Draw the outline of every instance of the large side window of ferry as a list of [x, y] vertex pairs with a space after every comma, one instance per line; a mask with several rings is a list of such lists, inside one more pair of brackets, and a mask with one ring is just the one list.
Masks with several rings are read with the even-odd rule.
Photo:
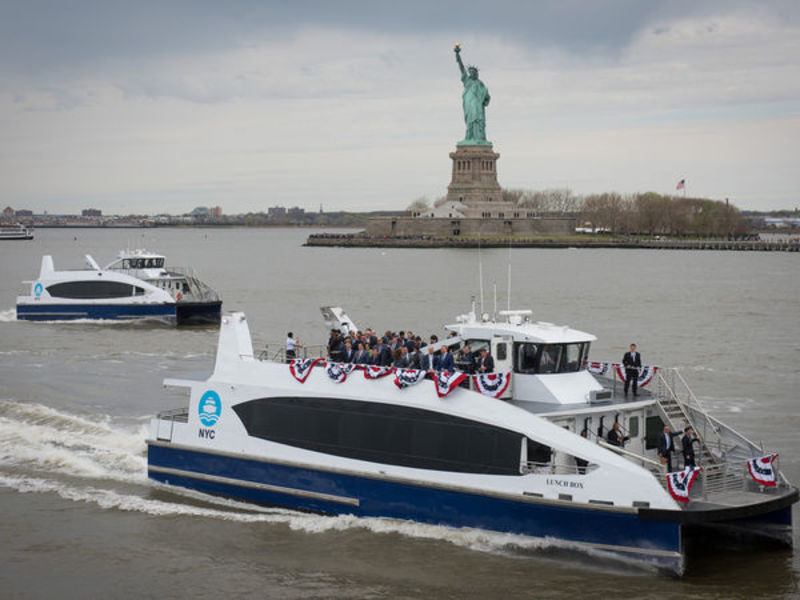
[[468, 473], [520, 475], [520, 449], [523, 436], [516, 432], [472, 420], [413, 407], [332, 398], [274, 397], [253, 400], [236, 405], [234, 409], [250, 436], [309, 450], [372, 462], [435, 470]]
[[80, 299], [105, 299], [127, 297], [133, 295], [133, 285], [114, 281], [92, 280], [87, 281], [78, 281], [58, 283], [52, 285], [47, 288], [49, 294], [53, 297], [59, 298]]

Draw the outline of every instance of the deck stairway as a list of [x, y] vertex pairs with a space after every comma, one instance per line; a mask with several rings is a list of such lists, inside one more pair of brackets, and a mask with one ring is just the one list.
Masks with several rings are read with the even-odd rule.
[[[692, 492], [692, 497], [698, 496], [705, 499], [729, 492], [743, 491], [748, 488], [751, 482], [746, 470], [746, 460], [763, 453], [763, 449], [710, 416], [676, 368], [658, 372], [654, 394], [661, 417], [674, 433], [681, 432], [688, 424], [701, 439], [696, 445], [696, 463], [704, 469]], [[662, 485], [666, 486], [663, 467], [659, 470], [651, 467], [651, 471], [658, 475]], [[681, 437], [675, 437], [676, 448], [681, 448]], [[683, 461], [678, 457], [674, 461], [681, 466]]]

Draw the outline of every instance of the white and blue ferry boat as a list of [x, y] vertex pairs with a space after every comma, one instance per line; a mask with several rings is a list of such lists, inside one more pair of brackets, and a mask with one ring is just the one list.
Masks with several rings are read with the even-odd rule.
[[216, 291], [200, 279], [192, 268], [186, 267], [166, 266], [166, 256], [142, 249], [122, 250], [116, 259], [104, 268], [107, 270], [125, 273], [142, 280], [169, 293], [175, 302], [176, 322], [178, 326], [201, 326], [218, 325], [220, 321], [222, 300]]
[[42, 260], [39, 276], [35, 280], [24, 282], [30, 285], [30, 295], [17, 297], [17, 319], [43, 321], [84, 319], [99, 320], [153, 320], [174, 324], [176, 319], [175, 301], [169, 293], [147, 282], [124, 273], [101, 269], [90, 255], [85, 256], [88, 268], [79, 270], [56, 270], [51, 255], [45, 255]]
[[[446, 328], [455, 334], [446, 343], [489, 347], [495, 361], [495, 376], [422, 379], [411, 373], [387, 374], [381, 369], [299, 359], [289, 364], [255, 356], [245, 314], [223, 315], [214, 370], [206, 380], [166, 379], [165, 384], [189, 389], [189, 405], [161, 413], [149, 423], [148, 476], [159, 482], [241, 500], [329, 514], [349, 514], [478, 529], [560, 540], [569, 547], [594, 550], [641, 561], [681, 575], [686, 567], [686, 539], [694, 532], [711, 531], [792, 545], [791, 508], [799, 494], [779, 473], [775, 457], [709, 415], [676, 374], [649, 371], [650, 382], [636, 398], [625, 398], [616, 380], [592, 373], [587, 359], [593, 335], [566, 327], [531, 321], [529, 311], [505, 311], [497, 320], [476, 316], [474, 310]], [[668, 475], [657, 454], [658, 437], [667, 425], [677, 432], [689, 424], [700, 434], [696, 468]], [[618, 446], [608, 442], [607, 432], [616, 428], [630, 439]], [[442, 390], [442, 385], [461, 380], [461, 385]]]

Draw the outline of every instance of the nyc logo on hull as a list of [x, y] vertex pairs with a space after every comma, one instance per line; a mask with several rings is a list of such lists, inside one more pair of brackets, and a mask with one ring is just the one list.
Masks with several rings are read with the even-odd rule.
[[201, 397], [198, 408], [198, 415], [201, 423], [207, 427], [199, 429], [199, 437], [209, 439], [215, 439], [215, 431], [213, 428], [220, 419], [222, 406], [220, 397], [218, 393], [212, 390], [208, 390]]

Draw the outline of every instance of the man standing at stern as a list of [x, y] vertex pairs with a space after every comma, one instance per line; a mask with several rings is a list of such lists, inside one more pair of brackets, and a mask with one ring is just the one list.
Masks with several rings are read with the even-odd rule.
[[632, 390], [633, 396], [638, 396], [638, 379], [641, 366], [641, 357], [637, 350], [636, 344], [631, 344], [629, 352], [624, 354], [622, 362], [625, 372], [625, 377], [624, 392], [626, 397], [632, 384]]

